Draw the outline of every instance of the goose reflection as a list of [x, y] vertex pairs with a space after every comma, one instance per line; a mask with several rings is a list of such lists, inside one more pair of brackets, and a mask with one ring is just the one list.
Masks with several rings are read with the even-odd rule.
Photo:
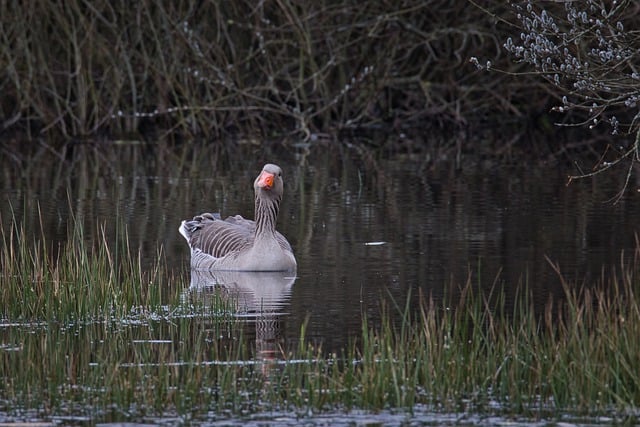
[[266, 375], [281, 350], [282, 339], [283, 317], [287, 315], [285, 311], [289, 304], [292, 287], [296, 279], [295, 274], [284, 272], [249, 272], [227, 271], [204, 271], [192, 270], [189, 290], [192, 296], [205, 298], [215, 292], [219, 292], [226, 298], [235, 305], [236, 316], [251, 321], [255, 321], [256, 350], [256, 359], [264, 363], [263, 368]]

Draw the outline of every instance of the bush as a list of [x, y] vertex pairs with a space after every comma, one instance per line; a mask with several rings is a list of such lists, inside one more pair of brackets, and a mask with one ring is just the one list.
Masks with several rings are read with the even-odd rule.
[[[531, 1], [514, 3], [513, 8], [521, 31], [518, 37], [507, 37], [504, 47], [517, 61], [530, 65], [555, 88], [554, 94], [558, 101], [555, 111], [562, 113], [571, 113], [571, 122], [565, 121], [561, 125], [587, 126], [590, 130], [603, 123], [609, 124], [611, 135], [634, 135], [628, 143], [619, 138], [617, 143], [601, 156], [592, 173], [580, 173], [580, 177], [591, 176], [616, 164], [625, 159], [629, 160], [628, 181], [634, 164], [640, 157], [640, 65], [637, 60], [640, 49], [640, 33], [636, 29], [640, 23], [640, 3], [628, 0], [608, 2], [598, 0], [556, 2]], [[481, 65], [474, 59], [479, 68], [490, 68], [491, 64]]]
[[[469, 55], [486, 52], [496, 64], [507, 59], [499, 48], [504, 35], [498, 21], [490, 19], [480, 8], [469, 8], [467, 2], [405, 0], [400, 3], [373, 2], [365, 7], [355, 0], [332, 2], [256, 2], [245, 0], [230, 2], [122, 2], [73, 0], [61, 3], [1, 3], [0, 81], [2, 129], [27, 131], [29, 136], [58, 135], [65, 137], [142, 135], [151, 138], [167, 133], [172, 135], [220, 137], [232, 134], [271, 136], [291, 133], [304, 138], [342, 132], [378, 132], [382, 130], [423, 135], [430, 129], [463, 131], [467, 126], [517, 121], [528, 116], [527, 109], [545, 104], [548, 94], [527, 82], [499, 79], [476, 72], [468, 62]], [[500, 15], [509, 10], [497, 2], [491, 12]]]

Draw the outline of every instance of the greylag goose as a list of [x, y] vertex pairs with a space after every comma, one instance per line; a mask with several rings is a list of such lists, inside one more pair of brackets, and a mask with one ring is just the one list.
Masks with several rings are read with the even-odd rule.
[[275, 230], [278, 212], [283, 193], [282, 169], [276, 165], [266, 164], [254, 182], [255, 202], [255, 221], [246, 219], [239, 215], [221, 219], [219, 214], [206, 213], [196, 216], [191, 220], [182, 221], [179, 231], [187, 241], [191, 250], [191, 268], [198, 270], [263, 271], [294, 271], [297, 265], [291, 246], [284, 236]]

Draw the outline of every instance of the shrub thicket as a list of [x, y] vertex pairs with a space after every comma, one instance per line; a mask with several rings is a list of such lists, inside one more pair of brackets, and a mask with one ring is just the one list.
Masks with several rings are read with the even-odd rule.
[[[638, 4], [627, 0], [608, 5], [601, 1], [504, 3], [442, 0], [363, 3], [351, 0], [335, 2], [280, 1], [272, 2], [124, 2], [70, 0], [66, 2], [0, 3], [0, 103], [1, 131], [67, 137], [136, 135], [151, 138], [163, 135], [216, 138], [234, 135], [280, 136], [292, 134], [299, 138], [385, 130], [416, 136], [422, 144], [428, 131], [439, 130], [465, 136], [468, 129], [481, 138], [483, 129], [529, 129], [523, 123], [549, 130], [562, 116], [546, 116], [550, 109], [586, 113], [581, 119], [588, 124], [609, 122], [617, 133], [629, 132], [637, 127], [637, 51], [640, 44], [637, 31]], [[488, 73], [477, 70], [468, 60], [473, 57], [482, 58], [481, 62], [506, 73]]]
[[506, 5], [497, 4], [490, 13], [465, 2], [407, 0], [400, 3], [374, 2], [366, 5], [352, 0], [336, 2], [249, 1], [219, 2], [83, 2], [74, 0], [61, 3], [41, 2], [22, 4], [3, 2], [0, 6], [1, 33], [0, 54], [1, 110], [3, 130], [24, 130], [33, 135], [52, 134], [73, 137], [104, 135], [149, 134], [150, 129], [185, 135], [226, 136], [233, 133], [269, 135], [293, 133], [300, 137], [343, 131], [363, 131], [462, 128], [466, 125], [496, 121], [501, 112], [512, 118], [525, 117], [533, 105], [545, 105], [548, 93], [521, 80], [505, 84], [505, 78], [478, 72], [468, 61], [471, 55], [485, 54], [497, 63], [509, 64], [501, 46], [508, 33], [493, 16], [511, 13]]
[[591, 0], [579, 2], [536, 2], [529, 0], [513, 6], [522, 31], [518, 37], [507, 37], [504, 47], [514, 58], [533, 67], [548, 82], [558, 100], [554, 110], [560, 113], [569, 113], [562, 124], [572, 126], [582, 126], [593, 129], [603, 124], [608, 124], [611, 135], [632, 135], [632, 138], [619, 138], [599, 156], [594, 168], [586, 172], [581, 171], [574, 177], [586, 177], [595, 175], [626, 160], [627, 168], [626, 181], [623, 190], [627, 187], [636, 163], [640, 158], [640, 64], [637, 57], [640, 50], [640, 33], [637, 29], [640, 15], [640, 3], [628, 0], [610, 2]]

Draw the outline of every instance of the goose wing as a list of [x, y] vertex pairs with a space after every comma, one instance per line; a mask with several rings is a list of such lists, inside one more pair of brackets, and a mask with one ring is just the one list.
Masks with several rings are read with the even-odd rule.
[[191, 220], [183, 221], [180, 231], [187, 241], [192, 249], [197, 249], [216, 258], [220, 258], [230, 253], [240, 251], [252, 244], [254, 238], [255, 222], [244, 218], [238, 215], [222, 220], [219, 214], [206, 213], [196, 216]]

